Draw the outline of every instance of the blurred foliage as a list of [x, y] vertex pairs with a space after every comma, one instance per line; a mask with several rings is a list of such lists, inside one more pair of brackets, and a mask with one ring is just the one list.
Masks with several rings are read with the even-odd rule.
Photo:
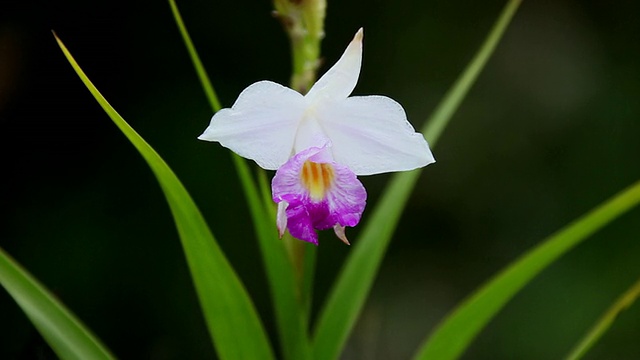
[[[226, 148], [195, 140], [212, 116], [166, 3], [94, 1], [10, 2], [0, 4], [0, 123], [3, 131], [0, 244], [60, 297], [115, 353], [124, 358], [209, 358], [214, 357], [170, 213], [158, 185], [141, 158], [114, 127], [68, 66], [49, 31], [55, 28], [93, 82], [140, 134], [167, 160], [196, 200], [221, 244], [247, 286], [272, 333], [274, 326], [251, 221]], [[435, 164], [426, 169], [392, 244], [368, 303], [343, 357], [351, 359], [409, 358], [427, 332], [466, 295], [536, 242], [640, 177], [640, 103], [636, 98], [640, 91], [640, 23], [636, 19], [640, 3], [568, 1], [524, 2], [498, 49], [438, 145]], [[355, 94], [385, 94], [401, 102], [418, 128], [477, 49], [504, 1], [469, 2], [457, 1], [371, 1], [329, 2], [323, 53], [329, 64], [335, 61], [357, 28], [365, 26], [364, 68]], [[519, 294], [477, 339], [465, 359], [528, 359], [557, 358], [565, 354], [591, 324], [640, 274], [640, 211], [636, 208], [553, 265]], [[229, 106], [244, 87], [263, 78], [287, 84], [291, 63], [286, 35], [271, 14], [269, 1], [178, 1], [190, 33], [224, 105]], [[8, 295], [0, 291], [0, 358], [53, 357], [41, 338]], [[638, 334], [640, 307], [636, 305], [624, 313], [586, 358], [639, 358]], [[349, 248], [323, 233], [318, 258], [316, 307], [323, 298]], [[373, 204], [388, 176], [363, 177]]]

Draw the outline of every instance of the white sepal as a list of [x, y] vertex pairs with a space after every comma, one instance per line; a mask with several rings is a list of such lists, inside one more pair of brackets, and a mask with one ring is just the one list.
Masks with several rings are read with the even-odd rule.
[[216, 141], [243, 157], [251, 159], [264, 169], [276, 170], [292, 156], [295, 138], [299, 122], [305, 109], [305, 104], [303, 96], [295, 91], [273, 82], [267, 81], [260, 81], [249, 86], [240, 95], [232, 107], [218, 111], [213, 117], [207, 129], [198, 138], [202, 140]]
[[368, 175], [389, 172], [412, 170], [436, 162], [422, 134], [416, 132], [412, 125], [408, 122], [405, 111], [399, 103], [385, 96], [364, 96], [360, 97], [350, 97], [329, 107], [318, 109], [317, 114], [323, 130], [332, 143], [331, 151], [336, 162], [346, 165], [357, 175]]
[[310, 101], [319, 103], [325, 100], [339, 100], [348, 97], [354, 89], [358, 80], [361, 67], [362, 53], [363, 29], [360, 28], [337, 63], [326, 72], [312, 87], [305, 97]]

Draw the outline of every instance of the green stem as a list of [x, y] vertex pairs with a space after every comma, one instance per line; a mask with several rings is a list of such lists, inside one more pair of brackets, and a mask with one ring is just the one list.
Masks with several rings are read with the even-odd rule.
[[[274, 0], [275, 14], [282, 23], [290, 39], [292, 59], [292, 75], [290, 84], [291, 88], [303, 94], [307, 92], [315, 81], [317, 76], [317, 72], [320, 62], [320, 45], [324, 35], [324, 22], [326, 11], [326, 0]], [[305, 316], [308, 320], [311, 306], [311, 296], [316, 255], [316, 249], [313, 245], [294, 239], [287, 233], [283, 239], [295, 271], [298, 287], [298, 293]]]
[[290, 39], [292, 51], [292, 68], [291, 87], [304, 95], [315, 81], [320, 62], [320, 45], [324, 35], [324, 21], [326, 10], [326, 0], [274, 0], [275, 14], [282, 23]]
[[297, 296], [301, 305], [301, 309], [304, 315], [304, 318], [308, 320], [311, 309], [312, 300], [313, 278], [315, 270], [316, 256], [317, 250], [315, 245], [293, 238], [289, 233], [285, 233], [282, 238], [283, 242], [288, 254], [294, 270], [297, 288]]
[[303, 298], [302, 299], [303, 315], [308, 325], [310, 322], [311, 311], [313, 303], [313, 283], [315, 272], [317, 253], [317, 247], [311, 244], [306, 244], [304, 258], [304, 265], [302, 282], [301, 286]]
[[583, 357], [588, 351], [602, 336], [611, 326], [619, 314], [619, 313], [628, 308], [640, 297], [640, 279], [638, 279], [624, 294], [619, 297], [594, 325], [582, 340], [575, 346], [566, 359], [569, 360], [577, 360]]

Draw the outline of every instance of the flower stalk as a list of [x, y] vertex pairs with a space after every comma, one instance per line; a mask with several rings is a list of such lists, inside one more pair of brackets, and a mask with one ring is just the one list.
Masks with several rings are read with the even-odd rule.
[[289, 37], [292, 50], [292, 62], [293, 68], [290, 87], [304, 95], [315, 81], [320, 63], [320, 48], [321, 42], [324, 37], [324, 22], [326, 11], [326, 0], [274, 0], [274, 16], [280, 20]]
[[[280, 20], [290, 40], [292, 60], [292, 73], [290, 81], [291, 88], [303, 94], [307, 92], [316, 80], [320, 64], [321, 42], [324, 37], [324, 22], [326, 11], [326, 0], [274, 0], [274, 16]], [[314, 246], [309, 246], [305, 243], [297, 240], [287, 233], [282, 239], [293, 266], [298, 287], [298, 297], [306, 317], [310, 315], [311, 301], [311, 292], [315, 267], [316, 250]]]

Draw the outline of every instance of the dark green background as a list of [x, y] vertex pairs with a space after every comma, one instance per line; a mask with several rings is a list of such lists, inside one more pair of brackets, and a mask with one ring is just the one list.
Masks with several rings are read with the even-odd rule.
[[[196, 141], [212, 116], [165, 1], [3, 1], [0, 5], [0, 155], [2, 162], [0, 244], [57, 295], [122, 359], [214, 358], [168, 208], [159, 187], [145, 163], [90, 96], [60, 52], [49, 30], [56, 30], [90, 78], [113, 105], [167, 161], [189, 189], [250, 292], [270, 331], [274, 331], [267, 288], [247, 209], [227, 151], [216, 144]], [[440, 319], [474, 289], [549, 234], [640, 178], [640, 2], [591, 2], [575, 1], [525, 1], [498, 49], [434, 150], [438, 162], [426, 168], [393, 240], [366, 307], [344, 353], [344, 359], [407, 359]], [[419, 128], [479, 46], [503, 6], [504, 1], [329, 1], [323, 52], [328, 65], [334, 63], [359, 26], [365, 27], [365, 53], [361, 79], [354, 94], [384, 94], [402, 102], [412, 123]], [[640, 209], [619, 219], [557, 262], [519, 293], [477, 339], [464, 357], [468, 359], [552, 359], [562, 357], [612, 301], [640, 275]], [[177, 3], [223, 103], [228, 107], [244, 87], [263, 78], [287, 84], [290, 68], [288, 42], [267, 1], [186, 1]], [[11, 298], [0, 290], [0, 358], [54, 358], [50, 351]], [[590, 354], [589, 359], [640, 359], [640, 304], [624, 313]], [[316, 293], [316, 311], [350, 250], [326, 231], [320, 238]], [[370, 197], [367, 218], [389, 176], [381, 175], [362, 178]], [[348, 232], [356, 244], [358, 228]]]

